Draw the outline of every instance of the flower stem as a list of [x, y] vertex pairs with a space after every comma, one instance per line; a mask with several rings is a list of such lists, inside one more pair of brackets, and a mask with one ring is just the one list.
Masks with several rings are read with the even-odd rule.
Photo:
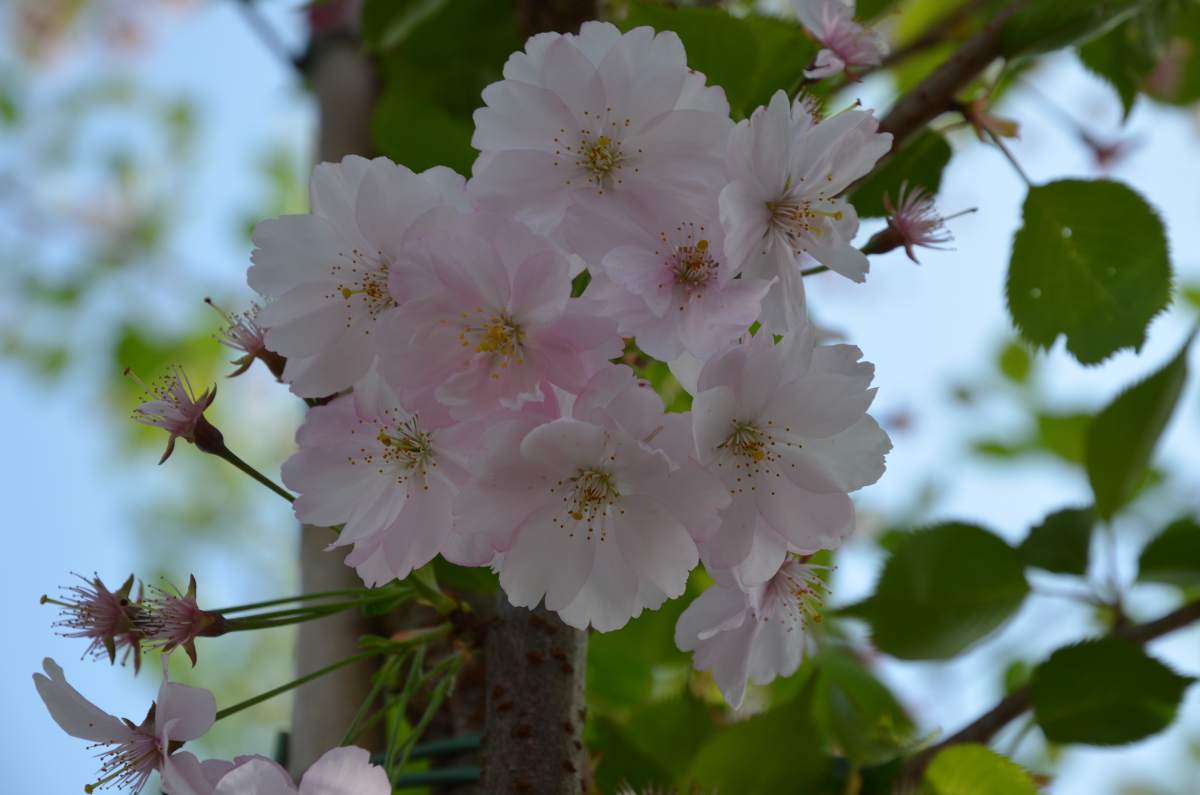
[[295, 496], [255, 469], [232, 452], [226, 446], [222, 445], [221, 449], [213, 453], [228, 462], [246, 474], [290, 503], [295, 501]]
[[225, 718], [347, 666], [374, 656], [403, 651], [413, 646], [422, 646], [449, 633], [451, 626], [446, 623], [427, 630], [404, 641], [383, 644], [336, 662], [251, 698], [217, 711], [216, 720]]
[[358, 588], [360, 589], [351, 589], [309, 593], [223, 608], [213, 611], [228, 615], [234, 613], [295, 602], [337, 597], [376, 594], [380, 593], [380, 589]]

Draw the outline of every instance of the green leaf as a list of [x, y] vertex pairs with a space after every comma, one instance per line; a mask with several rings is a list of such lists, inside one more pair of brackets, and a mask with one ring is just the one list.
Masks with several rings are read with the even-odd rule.
[[1167, 306], [1170, 297], [1171, 271], [1163, 225], [1153, 209], [1131, 188], [1110, 180], [1065, 180], [1031, 188], [1024, 205], [1023, 223], [1014, 240], [1007, 282], [1007, 300], [1012, 319], [1024, 338], [1038, 347], [1049, 348], [1061, 334], [1067, 337], [1067, 349], [1083, 364], [1096, 364], [1122, 348], [1140, 349], [1150, 320]]
[[1032, 0], [1005, 22], [1002, 32], [1002, 53], [1006, 58], [1046, 52], [1082, 42], [1094, 36], [1099, 35], [1119, 24], [1147, 4], [1148, 0]]
[[522, 48], [511, 4], [485, 0], [455, 0], [451, 2], [368, 0], [361, 14], [369, 42], [378, 50], [383, 89], [372, 118], [371, 133], [379, 152], [418, 171], [441, 163], [466, 175], [476, 155], [470, 144], [473, 128], [472, 113], [481, 105], [480, 93], [489, 84], [502, 78], [502, 66], [511, 53]]
[[1129, 116], [1137, 97], [1141, 80], [1153, 65], [1152, 59], [1140, 57], [1137, 48], [1130, 39], [1133, 28], [1128, 23], [1117, 27], [1078, 48], [1078, 56], [1085, 67], [1108, 82], [1116, 92], [1121, 101], [1125, 119]]
[[923, 783], [929, 795], [1037, 795], [1037, 787], [1028, 772], [1011, 760], [996, 753], [983, 744], [960, 744], [951, 746], [938, 753], [925, 771]]
[[1162, 730], [1172, 722], [1183, 693], [1193, 679], [1176, 673], [1147, 654], [1133, 641], [1112, 637], [1087, 641], [1057, 650], [1034, 671], [1031, 687], [1035, 718], [1049, 741], [1057, 743], [1081, 743], [1095, 745], [1119, 745], [1141, 739]]
[[1028, 592], [1023, 562], [1017, 552], [997, 536], [975, 525], [947, 523], [913, 533], [888, 559], [874, 594], [863, 602], [842, 609], [843, 614], [863, 618], [871, 624], [873, 641], [885, 653], [904, 659], [943, 659], [955, 656], [999, 627], [1018, 609]]
[[888, 214], [882, 200], [886, 193], [895, 203], [902, 184], [906, 182], [912, 187], [923, 187], [932, 195], [936, 195], [941, 183], [943, 171], [951, 158], [952, 150], [942, 135], [929, 131], [925, 131], [905, 146], [895, 155], [884, 162], [883, 166], [867, 177], [850, 195], [850, 200], [861, 217], [882, 217]]
[[1064, 509], [1049, 515], [1038, 525], [1033, 528], [1018, 549], [1027, 565], [1053, 572], [1083, 576], [1087, 571], [1092, 530], [1095, 523], [1095, 512], [1091, 507]]
[[1200, 525], [1194, 517], [1178, 519], [1145, 546], [1139, 558], [1138, 580], [1188, 587], [1200, 584]]
[[778, 795], [782, 793], [833, 791], [831, 784], [833, 769], [832, 760], [819, 752], [820, 742], [819, 731], [812, 714], [813, 691], [810, 686], [797, 697], [763, 713], [732, 725], [719, 733], [699, 751], [686, 778], [695, 789], [704, 792], [736, 793], [740, 795]]
[[998, 357], [998, 366], [1001, 373], [1009, 380], [1017, 384], [1022, 384], [1026, 382], [1032, 369], [1032, 358], [1027, 348], [1018, 341], [1013, 340], [1007, 343], [1000, 351]]
[[1093, 419], [1086, 438], [1086, 467], [1100, 516], [1108, 520], [1134, 495], [1149, 466], [1156, 444], [1172, 415], [1187, 378], [1187, 352], [1194, 336], [1194, 332], [1170, 362], [1150, 377], [1123, 392]]
[[795, 89], [816, 52], [816, 47], [796, 21], [754, 14], [736, 18], [720, 8], [673, 7], [634, 1], [622, 25], [626, 30], [645, 25], [658, 31], [669, 30], [678, 34], [687, 52], [689, 66], [705, 75], [710, 85], [719, 85], [724, 89], [734, 115], [738, 117], [748, 116], [754, 108], [767, 102], [774, 91]]
[[600, 757], [596, 772], [599, 791], [614, 792], [623, 781], [639, 791], [651, 786], [664, 787], [672, 785], [687, 773], [696, 754], [714, 735], [716, 728], [710, 714], [711, 709], [692, 696], [685, 694], [680, 697], [644, 704], [634, 709], [621, 723], [606, 717], [599, 718], [597, 729], [588, 747]]
[[889, 689], [849, 654], [826, 650], [816, 660], [814, 715], [825, 736], [830, 737], [835, 749], [857, 766], [880, 764], [901, 755], [914, 739], [915, 725]]

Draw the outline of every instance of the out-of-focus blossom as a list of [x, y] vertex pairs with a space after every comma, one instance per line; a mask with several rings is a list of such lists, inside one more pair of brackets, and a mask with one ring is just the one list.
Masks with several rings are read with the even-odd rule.
[[725, 232], [725, 253], [729, 263], [750, 277], [779, 279], [764, 303], [763, 325], [781, 334], [804, 323], [804, 289], [799, 271], [805, 255], [853, 281], [864, 281], [869, 265], [866, 256], [850, 244], [859, 226], [855, 209], [840, 195], [852, 182], [868, 173], [891, 146], [891, 134], [877, 132], [878, 122], [869, 111], [848, 110], [823, 120], [816, 119], [811, 102], [801, 97], [791, 103], [783, 91], [776, 92], [767, 107], [757, 109], [748, 120], [740, 121], [730, 139], [728, 166], [730, 182], [720, 193], [720, 216]]
[[174, 367], [158, 379], [153, 386], [148, 385], [128, 369], [124, 372], [144, 388], [145, 400], [133, 412], [133, 419], [140, 423], [165, 430], [169, 435], [167, 446], [158, 463], [163, 464], [173, 452], [176, 440], [181, 438], [210, 453], [218, 452], [224, 448], [222, 433], [204, 418], [204, 413], [215, 399], [217, 390], [215, 385], [197, 396], [185, 372], [179, 367]]
[[684, 610], [676, 624], [675, 641], [680, 650], [694, 652], [693, 664], [696, 669], [710, 672], [729, 704], [735, 708], [741, 707], [747, 683], [766, 684], [779, 676], [788, 676], [796, 671], [803, 657], [807, 628], [821, 621], [820, 609], [827, 592], [819, 567], [789, 557], [766, 583], [745, 590], [732, 583], [718, 583], [708, 588]]
[[476, 111], [472, 144], [481, 153], [475, 164], [470, 189], [485, 205], [508, 212], [516, 211], [540, 231], [549, 233], [557, 226], [566, 208], [581, 201], [613, 204], [632, 216], [656, 205], [709, 190], [720, 175], [720, 157], [731, 125], [728, 105], [721, 87], [705, 87], [704, 76], [688, 68], [684, 50], [677, 34], [640, 27], [622, 34], [613, 24], [585, 22], [578, 34], [541, 33], [529, 39], [524, 50], [511, 56], [504, 68], [504, 80], [488, 86], [482, 94], [486, 107]]
[[258, 314], [258, 323], [266, 329], [265, 345], [287, 359], [283, 380], [301, 397], [325, 397], [347, 388], [364, 376], [374, 360], [377, 321], [397, 305], [388, 288], [389, 271], [400, 245], [420, 217], [437, 208], [468, 209], [464, 180], [448, 168], [436, 167], [417, 174], [382, 157], [370, 160], [350, 155], [337, 164], [321, 163], [315, 168], [310, 189], [311, 212], [263, 221], [254, 231], [255, 248], [247, 277], [250, 287], [271, 300]]
[[89, 639], [89, 643], [84, 656], [100, 657], [105, 656], [114, 664], [119, 653], [123, 651], [122, 663], [133, 657], [135, 673], [140, 671], [141, 659], [140, 643], [144, 636], [138, 622], [143, 611], [142, 589], [139, 585], [137, 599], [131, 598], [135, 579], [132, 573], [117, 591], [110, 591], [96, 574], [89, 580], [76, 574], [83, 584], [64, 587], [59, 599], [43, 596], [42, 603], [52, 603], [62, 608], [61, 618], [54, 625], [64, 637]]
[[44, 674], [35, 673], [33, 677], [36, 688], [52, 717], [66, 733], [105, 748], [100, 753], [101, 767], [99, 780], [84, 788], [89, 793], [104, 787], [111, 787], [137, 793], [143, 788], [151, 773], [162, 768], [168, 753], [180, 744], [201, 737], [215, 722], [215, 699], [209, 691], [169, 682], [165, 655], [163, 661], [163, 680], [156, 699], [140, 724], [108, 714], [86, 699], [68, 683], [60, 666], [48, 657], [43, 662]]
[[881, 63], [888, 50], [886, 44], [878, 33], [856, 22], [854, 18], [855, 8], [854, 0], [794, 0], [793, 4], [800, 21], [824, 47], [818, 54], [811, 69], [806, 70], [805, 75], [811, 79], [818, 79], [842, 72], [853, 78], [856, 69], [876, 67]]
[[838, 546], [853, 529], [854, 511], [848, 493], [876, 481], [884, 472], [885, 454], [892, 447], [887, 435], [866, 412], [876, 392], [870, 387], [874, 366], [860, 360], [861, 350], [849, 345], [816, 346], [811, 326], [773, 343], [771, 335], [761, 333], [707, 363], [701, 373], [692, 408], [696, 446], [701, 463], [720, 475], [734, 499], [723, 513], [721, 528], [701, 549], [706, 563], [712, 569], [728, 569], [744, 585], [760, 584], [775, 574], [789, 552], [808, 554]]

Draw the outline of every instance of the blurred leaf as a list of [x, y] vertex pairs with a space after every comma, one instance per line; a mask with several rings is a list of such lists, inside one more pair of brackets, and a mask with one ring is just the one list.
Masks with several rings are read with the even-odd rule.
[[596, 772], [598, 786], [602, 792], [613, 792], [622, 781], [640, 790], [649, 786], [665, 787], [672, 785], [686, 774], [696, 753], [710, 739], [716, 730], [709, 708], [695, 698], [685, 694], [680, 697], [644, 704], [634, 710], [620, 723], [605, 717], [600, 718], [589, 747], [600, 757]]
[[1200, 309], [1200, 285], [1196, 284], [1181, 286], [1180, 294], [1184, 301], [1194, 309]]
[[709, 85], [719, 85], [724, 89], [735, 117], [748, 116], [757, 105], [765, 104], [776, 90], [794, 90], [816, 53], [816, 47], [795, 21], [755, 14], [736, 18], [720, 8], [671, 7], [635, 1], [622, 25], [626, 30], [646, 24], [658, 31], [669, 30], [679, 35], [687, 52], [689, 66], [705, 75]]
[[1042, 53], [1079, 43], [1104, 32], [1119, 24], [1146, 4], [1149, 0], [1031, 0], [1005, 23], [1002, 33], [1002, 52], [1005, 57]]
[[1051, 514], [1031, 530], [1018, 549], [1027, 565], [1053, 572], [1083, 576], [1087, 571], [1092, 530], [1096, 519], [1094, 510], [1089, 507], [1064, 509]]
[[1136, 28], [1127, 22], [1082, 45], [1078, 50], [1079, 59], [1088, 69], [1108, 82], [1116, 92], [1121, 101], [1125, 119], [1129, 116], [1138, 95], [1140, 84], [1145, 75], [1153, 66], [1153, 60], [1148, 53], [1142, 51], [1131, 38]]
[[1133, 641], [1112, 637], [1087, 641], [1059, 649], [1035, 669], [1032, 681], [1032, 701], [1036, 720], [1049, 741], [1057, 743], [1082, 743], [1094, 745], [1120, 745], [1157, 733], [1172, 722], [1183, 693], [1193, 679], [1176, 673], [1147, 654]]
[[940, 187], [943, 171], [951, 158], [952, 150], [942, 135], [926, 130], [905, 146], [894, 156], [886, 160], [882, 166], [866, 178], [850, 195], [850, 200], [861, 217], [882, 217], [887, 215], [883, 202], [884, 194], [888, 195], [893, 202], [897, 200], [901, 185], [906, 182], [913, 187], [919, 186], [924, 188], [932, 195], [936, 195]]
[[1049, 348], [1061, 334], [1067, 337], [1067, 349], [1083, 364], [1096, 364], [1122, 348], [1140, 349], [1150, 320], [1169, 304], [1171, 272], [1163, 226], [1153, 209], [1134, 190], [1110, 180], [1064, 180], [1031, 188], [1024, 204], [1023, 223], [1014, 240], [1007, 283], [1007, 298], [1012, 319], [1024, 338], [1038, 347]]
[[1093, 419], [1092, 415], [1083, 413], [1058, 414], [1046, 413], [1039, 413], [1036, 418], [1037, 424], [1037, 436], [1034, 442], [1035, 449], [1051, 453], [1065, 461], [1075, 464], [1083, 464], [1086, 433]]
[[1032, 369], [1032, 358], [1027, 348], [1018, 341], [1013, 340], [1007, 343], [1001, 350], [998, 357], [998, 366], [1001, 373], [1009, 380], [1018, 384], [1022, 384], [1026, 382]]
[[656, 670], [665, 667], [691, 668], [689, 658], [674, 645], [674, 627], [679, 616], [686, 607], [702, 590], [698, 572], [692, 575], [687, 592], [679, 598], [667, 601], [659, 610], [645, 611], [622, 628], [613, 632], [595, 633], [588, 640], [587, 690], [589, 702], [598, 704], [601, 708], [632, 707], [644, 702], [650, 695], [654, 687]]
[[488, 594], [495, 593], [499, 587], [497, 574], [488, 567], [465, 567], [452, 564], [439, 556], [432, 561], [433, 570], [439, 583], [448, 588], [461, 592]]
[[1170, 419], [1187, 379], [1187, 354], [1194, 334], [1188, 338], [1175, 358], [1149, 378], [1124, 391], [1094, 419], [1088, 431], [1086, 449], [1086, 467], [1100, 517], [1108, 520], [1133, 496], [1149, 465], [1157, 442]]
[[1018, 659], [1012, 661], [1005, 667], [1002, 678], [1003, 692], [1007, 695], [1028, 684], [1032, 671], [1030, 664], [1024, 660]]
[[915, 725], [889, 689], [849, 654], [836, 651], [824, 651], [816, 660], [814, 714], [823, 734], [831, 739], [835, 750], [847, 757], [855, 766], [880, 764], [901, 755], [914, 739]]
[[901, 659], [943, 659], [955, 656], [1003, 624], [1020, 606], [1029, 590], [1020, 555], [1000, 538], [978, 526], [950, 522], [912, 533], [887, 561], [874, 594], [865, 601], [842, 609], [842, 614], [865, 619], [871, 625], [873, 642], [883, 651]]
[[1172, 523], [1146, 545], [1139, 557], [1138, 580], [1188, 587], [1200, 584], [1200, 525], [1195, 518], [1185, 517]]
[[502, 67], [511, 52], [522, 49], [511, 4], [479, 0], [457, 0], [450, 2], [367, 0], [362, 18], [371, 31], [369, 38], [379, 50], [384, 87], [372, 121], [372, 136], [381, 153], [418, 171], [436, 165], [446, 165], [468, 175], [476, 152], [470, 147], [473, 111], [481, 105], [480, 93], [489, 84], [502, 78]]
[[813, 718], [813, 690], [811, 686], [798, 697], [758, 715], [732, 725], [719, 733], [699, 751], [687, 776], [688, 782], [701, 791], [712, 791], [742, 795], [777, 795], [787, 793], [832, 791], [833, 761], [817, 751], [821, 743], [819, 730]]
[[1037, 795], [1038, 790], [1028, 772], [1011, 760], [994, 752], [985, 745], [969, 743], [950, 746], [936, 755], [924, 773], [925, 792], [929, 795]]

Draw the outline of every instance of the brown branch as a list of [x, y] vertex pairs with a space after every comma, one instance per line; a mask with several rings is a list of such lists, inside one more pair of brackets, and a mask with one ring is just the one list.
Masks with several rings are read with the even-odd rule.
[[[924, 750], [909, 761], [899, 779], [901, 792], [906, 784], [910, 786], [919, 780], [926, 767], [940, 751], [952, 745], [966, 743], [986, 743], [1009, 723], [1031, 707], [1031, 688], [1027, 685], [1012, 692], [975, 720], [948, 738]], [[1139, 644], [1144, 644], [1200, 621], [1200, 600], [1187, 604], [1155, 620], [1140, 624], [1124, 626], [1113, 631], [1111, 636], [1127, 639]]]
[[1029, 0], [1015, 0], [990, 21], [984, 29], [968, 41], [910, 92], [900, 99], [880, 123], [880, 130], [894, 135], [893, 151], [897, 150], [907, 139], [939, 115], [954, 108], [957, 94], [994, 61], [1001, 53], [1001, 32], [1007, 20], [1024, 6]]

